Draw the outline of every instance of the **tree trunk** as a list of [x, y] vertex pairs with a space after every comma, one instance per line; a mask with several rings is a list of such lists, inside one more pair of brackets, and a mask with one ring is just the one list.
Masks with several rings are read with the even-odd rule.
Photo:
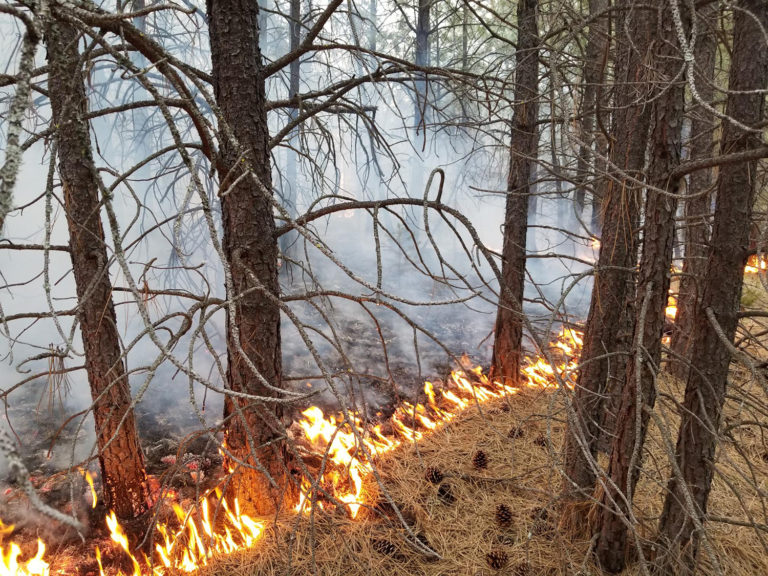
[[368, 46], [371, 51], [377, 51], [377, 0], [369, 0], [369, 11], [368, 42]]
[[85, 353], [85, 363], [93, 401], [93, 411], [96, 429], [105, 505], [123, 519], [137, 518], [147, 510], [148, 496], [144, 463], [134, 420], [130, 388], [123, 361], [109, 275], [109, 260], [100, 216], [99, 179], [93, 160], [88, 122], [84, 119], [88, 106], [78, 45], [79, 34], [71, 25], [51, 21], [46, 30], [50, 71], [48, 85], [59, 160], [59, 173], [63, 189], [69, 234], [72, 264], [78, 299], [78, 314]]
[[[286, 153], [286, 176], [284, 182], [282, 198], [283, 204], [291, 217], [296, 217], [297, 213], [296, 204], [299, 192], [298, 155], [296, 151], [300, 145], [299, 138], [299, 132], [298, 127], [292, 130], [288, 139], [288, 147]], [[301, 38], [301, 0], [290, 0], [289, 41], [289, 51], [293, 52], [298, 49]], [[290, 63], [289, 72], [289, 99], [299, 94], [301, 75], [301, 58], [296, 58]], [[294, 230], [289, 233], [282, 235], [279, 240], [281, 252], [285, 255], [289, 253], [290, 247], [296, 243], [298, 235]], [[289, 115], [290, 122], [298, 117], [300, 111], [298, 107], [290, 108]]]
[[513, 112], [504, 232], [502, 271], [500, 298], [495, 327], [492, 367], [492, 377], [515, 384], [519, 381], [522, 338], [522, 309], [525, 273], [527, 224], [531, 178], [538, 147], [536, 123], [538, 112], [538, 51], [537, 0], [520, 0], [517, 7], [518, 39], [515, 74], [515, 103]]
[[[700, 298], [703, 278], [706, 270], [712, 195], [709, 191], [713, 182], [713, 169], [706, 169], [695, 172], [690, 176], [684, 208], [685, 222], [685, 257], [678, 291], [675, 327], [671, 339], [672, 358], [668, 368], [670, 373], [683, 380], [687, 380], [691, 338], [696, 304]], [[711, 4], [702, 8], [699, 29], [702, 33], [698, 34], [695, 49], [696, 69], [702, 71], [697, 76], [697, 87], [702, 99], [709, 103], [713, 101], [715, 95], [713, 85], [717, 46], [717, 35], [708, 31], [707, 24], [712, 27], [719, 11], [718, 4]], [[694, 103], [694, 113], [691, 127], [690, 156], [692, 161], [709, 157], [713, 154], [714, 119], [709, 113]]]
[[[427, 67], [430, 63], [430, 45], [429, 40], [431, 28], [430, 18], [431, 12], [432, 0], [418, 0], [418, 10], [416, 28], [415, 59], [416, 66], [421, 67]], [[416, 72], [416, 90], [415, 113], [414, 117], [415, 121], [415, 126], [417, 131], [426, 123], [427, 107], [427, 94], [428, 90], [426, 74], [422, 72]]]
[[[663, 91], [653, 103], [650, 160], [647, 176], [649, 185], [646, 203], [642, 252], [637, 289], [637, 313], [635, 337], [632, 345], [633, 361], [628, 362], [608, 473], [611, 482], [606, 482], [602, 494], [597, 526], [596, 556], [603, 569], [614, 573], [623, 570], [626, 564], [627, 526], [631, 510], [631, 504], [641, 467], [642, 455], [650, 413], [655, 403], [657, 368], [661, 361], [661, 342], [666, 321], [667, 296], [669, 289], [675, 227], [676, 199], [680, 180], [669, 181], [668, 174], [680, 164], [681, 134], [685, 96], [683, 78], [674, 84], [662, 87]], [[652, 25], [660, 32], [652, 62], [658, 78], [671, 80], [675, 77], [682, 63], [671, 9], [665, 8], [666, 0], [657, 3], [660, 20]], [[680, 7], [685, 29], [690, 21], [686, 8]], [[668, 194], [658, 193], [656, 189], [664, 190]]]
[[[253, 395], [250, 399], [227, 397], [225, 401], [225, 443], [232, 458], [227, 458], [229, 467], [237, 469], [230, 485], [244, 509], [261, 514], [270, 513], [281, 506], [285, 499], [288, 478], [285, 472], [284, 456], [285, 448], [280, 436], [282, 405], [263, 399], [278, 397], [281, 380], [280, 312], [277, 300], [279, 292], [275, 227], [270, 199], [272, 193], [264, 76], [258, 40], [258, 4], [247, 0], [208, 0], [208, 13], [215, 96], [225, 122], [237, 142], [222, 133], [217, 169], [221, 180], [224, 251], [231, 270], [232, 290], [228, 295], [229, 299], [237, 298], [234, 305], [235, 317], [227, 316], [228, 349], [227, 387], [233, 391]], [[245, 170], [253, 173], [233, 184]], [[245, 462], [247, 466], [236, 463], [235, 459]]]
[[[603, 81], [604, 73], [607, 62], [609, 41], [608, 30], [609, 17], [607, 13], [597, 18], [590, 24], [587, 39], [584, 69], [584, 91], [581, 106], [581, 136], [583, 143], [580, 147], [577, 164], [577, 184], [574, 200], [577, 208], [581, 214], [585, 206], [585, 198], [586, 182], [589, 178], [591, 153], [593, 144], [598, 90]], [[605, 11], [609, 5], [609, 0], [589, 0], [589, 14], [591, 18]]]
[[[700, 526], [705, 522], [709, 495], [714, 472], [718, 433], [725, 396], [731, 353], [717, 333], [722, 329], [722, 336], [732, 343], [736, 331], [744, 268], [747, 260], [751, 212], [755, 193], [756, 162], [720, 165], [717, 184], [717, 200], [711, 246], [701, 301], [696, 307], [690, 348], [692, 364], [698, 369], [689, 371], [676, 450], [676, 462], [683, 476], [670, 478], [659, 528], [661, 542], [666, 552], [665, 561], [672, 561], [682, 555], [687, 566], [693, 571], [701, 534]], [[765, 93], [754, 93], [768, 86], [768, 48], [762, 31], [768, 26], [768, 15], [764, 0], [740, 0], [734, 8], [734, 35], [726, 113], [743, 124], [757, 126], [763, 120]], [[724, 120], [720, 152], [724, 155], [745, 151], [761, 145], [761, 133], [747, 132]], [[687, 510], [685, 492], [689, 493], [695, 510]], [[719, 326], [716, 330], [707, 314], [712, 313]]]
[[[647, 51], [655, 34], [653, 14], [647, 10], [627, 10], [622, 12], [622, 23], [616, 29], [630, 32], [631, 38], [617, 38], [617, 59], [613, 140], [611, 144], [611, 161], [622, 172], [614, 174], [605, 189], [603, 231], [592, 296], [585, 333], [579, 373], [573, 399], [574, 419], [568, 422], [564, 449], [565, 469], [564, 492], [576, 502], [592, 495], [595, 481], [595, 474], [590, 463], [596, 453], [603, 416], [603, 400], [606, 390], [611, 358], [607, 355], [617, 351], [617, 335], [625, 302], [628, 278], [637, 263], [637, 226], [640, 202], [640, 187], [634, 180], [641, 181], [650, 116], [641, 103], [647, 98], [645, 80]], [[570, 516], [579, 509], [568, 507], [562, 516], [566, 524], [581, 524], [581, 519]], [[630, 7], [628, 0], [619, 5]]]

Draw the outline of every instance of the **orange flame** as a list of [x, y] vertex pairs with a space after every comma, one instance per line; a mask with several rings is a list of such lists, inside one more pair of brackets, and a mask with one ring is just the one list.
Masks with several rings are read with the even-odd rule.
[[757, 255], [753, 255], [748, 258], [744, 271], [747, 274], [755, 274], [761, 271], [765, 271], [768, 267], [768, 262], [765, 258], [761, 258], [758, 263], [758, 259]]
[[672, 320], [676, 319], [677, 311], [677, 302], [675, 297], [670, 295], [668, 298], [668, 302], [665, 311], [666, 317]]
[[39, 539], [37, 541], [37, 553], [32, 559], [25, 561], [21, 561], [22, 552], [20, 547], [16, 543], [11, 542], [7, 549], [2, 546], [3, 537], [12, 533], [14, 525], [5, 525], [0, 519], [0, 576], [48, 576], [50, 572], [49, 564], [43, 559], [46, 547], [43, 541]]
[[[417, 441], [431, 431], [452, 420], [467, 408], [489, 400], [517, 394], [520, 388], [491, 380], [477, 367], [452, 372], [449, 379], [438, 388], [431, 381], [424, 384], [425, 403], [403, 402], [392, 415], [388, 424], [366, 425], [358, 414], [326, 416], [319, 407], [311, 407], [304, 411], [299, 428], [315, 453], [325, 455], [322, 475], [312, 482], [304, 478], [297, 512], [303, 512], [311, 501], [322, 509], [331, 499], [341, 503], [352, 518], [356, 518], [368, 495], [363, 484], [373, 469], [370, 459], [393, 450], [404, 442]], [[217, 489], [215, 499], [223, 513], [211, 520], [210, 500], [215, 495], [207, 494], [188, 512], [177, 505], [173, 506], [178, 525], [174, 528], [163, 522], [156, 525], [161, 541], [155, 545], [155, 562], [142, 554], [137, 557], [113, 511], [106, 517], [111, 539], [132, 562], [131, 576], [160, 576], [176, 572], [192, 572], [208, 564], [213, 557], [256, 546], [263, 533], [264, 525], [241, 512], [236, 498], [232, 510]], [[564, 327], [549, 347], [558, 364], [554, 367], [542, 358], [525, 358], [523, 373], [525, 387], [545, 389], [557, 387], [559, 381], [570, 387], [583, 341], [581, 333]], [[0, 576], [49, 576], [49, 564], [44, 561], [45, 545], [39, 539], [37, 556], [25, 562], [20, 562], [21, 548], [12, 542], [7, 550], [2, 547], [2, 539], [14, 528], [0, 523]], [[91, 476], [86, 471], [85, 476], [91, 489], [92, 505], [96, 506], [96, 494]], [[94, 554], [102, 576], [101, 552], [97, 547]], [[390, 435], [384, 432], [387, 427], [393, 431]], [[128, 576], [119, 571], [118, 576]]]

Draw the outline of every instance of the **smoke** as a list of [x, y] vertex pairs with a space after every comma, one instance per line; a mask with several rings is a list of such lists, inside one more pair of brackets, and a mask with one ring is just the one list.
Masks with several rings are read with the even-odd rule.
[[[282, 340], [286, 383], [295, 390], [318, 393], [308, 401], [334, 406], [338, 401], [327, 388], [322, 373], [330, 374], [346, 397], [375, 410], [387, 408], [394, 395], [415, 394], [425, 378], [444, 376], [456, 357], [466, 353], [480, 364], [490, 360], [498, 286], [488, 263], [473, 246], [473, 238], [455, 218], [442, 214], [413, 206], [376, 211], [348, 210], [311, 222], [306, 236], [294, 233], [282, 261], [281, 284], [284, 297], [324, 292], [310, 301], [290, 300], [288, 305], [299, 326], [286, 314], [283, 319]], [[209, 236], [220, 238], [219, 200], [202, 155], [191, 152], [213, 220], [202, 218], [203, 200], [192, 187], [192, 177], [177, 158], [163, 158], [134, 173], [127, 183], [116, 187], [113, 202], [130, 277], [114, 262], [109, 272], [115, 288], [113, 296], [141, 433], [149, 440], [181, 436], [187, 431], [219, 423], [227, 363], [224, 310], [212, 306], [194, 311], [188, 330], [180, 336], [186, 315], [202, 297], [224, 298], [224, 268]], [[303, 146], [299, 156], [277, 148], [273, 151], [275, 188], [302, 214], [324, 195], [323, 206], [349, 199], [423, 198], [430, 173], [439, 168], [446, 174], [440, 199], [470, 220], [480, 240], [493, 252], [501, 253], [509, 135], [504, 124], [477, 134], [459, 128], [415, 130], [409, 117], [413, 110], [409, 93], [399, 85], [361, 89], [360, 101], [375, 113], [376, 134], [347, 114], [319, 114], [291, 144]], [[59, 417], [50, 421], [50, 430], [33, 430], [40, 397], [50, 383], [49, 359], [40, 355], [73, 342], [62, 363], [69, 370], [84, 364], [81, 339], [71, 314], [55, 318], [35, 318], [11, 323], [10, 334], [0, 340], [0, 378], [9, 384], [32, 378], [10, 397], [12, 425], [29, 428], [25, 449], [36, 467], [65, 467], [92, 455], [95, 437], [91, 418], [77, 419], [52, 441], [63, 418], [91, 406], [90, 389], [83, 369], [67, 373], [68, 390]], [[575, 276], [588, 268], [594, 252], [570, 212], [571, 204], [552, 183], [537, 184], [538, 206], [531, 219], [525, 311], [542, 331], [554, 314], [558, 321], [584, 318], [588, 305], [589, 281], [580, 282], [556, 311], [552, 309]], [[75, 305], [70, 259], [65, 252], [50, 251], [48, 269], [50, 303], [43, 292], [44, 255], [39, 250], [20, 253], [0, 249], [4, 315], [68, 310]], [[105, 184], [146, 155], [172, 142], [156, 112], [128, 112], [93, 120], [92, 129]], [[111, 67], [96, 66], [91, 72], [92, 108], [150, 97], [134, 83], [118, 81]], [[48, 152], [39, 143], [27, 150], [15, 197], [16, 206], [31, 203], [45, 188]], [[13, 242], [42, 243], [45, 238], [45, 202], [39, 199], [7, 219], [5, 234]], [[361, 67], [351, 59], [330, 68], [308, 58], [302, 65], [302, 90], [318, 88]], [[51, 244], [67, 244], [68, 236], [58, 187], [52, 200]], [[209, 66], [204, 47], [178, 53], [203, 68]], [[285, 109], [270, 113], [270, 130], [275, 135], [289, 118]], [[267, 86], [273, 100], [285, 97], [285, 79], [276, 77]], [[43, 98], [36, 108], [43, 124], [49, 112]], [[104, 218], [107, 246], [114, 255], [109, 222]], [[427, 194], [435, 201], [440, 181], [436, 176]], [[185, 116], [179, 116], [176, 128], [186, 135]], [[151, 335], [140, 307], [153, 325]], [[166, 345], [174, 361], [162, 357]], [[574, 237], [556, 228], [578, 232]], [[280, 28], [272, 21], [271, 34]]]

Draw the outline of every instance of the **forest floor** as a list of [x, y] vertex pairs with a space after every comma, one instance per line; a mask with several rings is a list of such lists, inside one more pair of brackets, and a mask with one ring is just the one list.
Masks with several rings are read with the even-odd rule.
[[[371, 505], [353, 520], [340, 513], [317, 511], [312, 521], [308, 515], [278, 520], [254, 549], [229, 556], [201, 571], [204, 576], [303, 574], [338, 575], [551, 575], [601, 574], [591, 561], [589, 540], [571, 541], [556, 526], [560, 477], [557, 467], [564, 429], [563, 395], [547, 390], [527, 390], [523, 393], [475, 407], [414, 444], [405, 445], [383, 457], [378, 464], [385, 486], [416, 536], [441, 556], [432, 559], [408, 541], [409, 535], [377, 494], [376, 484], [370, 485]], [[708, 526], [712, 551], [729, 576], [768, 574], [768, 555], [759, 529], [735, 525], [725, 519], [747, 522], [766, 517], [764, 488], [768, 482], [768, 443], [758, 424], [734, 426], [721, 444], [710, 507], [711, 520]], [[655, 412], [659, 417], [650, 432], [643, 476], [638, 487], [635, 509], [639, 523], [637, 532], [650, 552], [669, 471], [669, 459], [664, 449], [665, 439], [675, 445], [677, 419], [674, 401], [682, 398], [683, 384], [665, 376], [660, 381], [660, 401]], [[756, 417], [742, 399], [727, 406], [726, 421], [751, 421]], [[715, 574], [709, 555], [704, 551], [697, 574]], [[502, 503], [510, 509], [507, 528], [499, 525], [496, 508]], [[488, 468], [477, 470], [473, 465], [473, 457], [480, 449], [487, 455]], [[437, 485], [425, 478], [428, 466], [440, 471], [445, 478]], [[643, 573], [637, 563], [624, 572], [628, 575]], [[666, 422], [667, 433], [662, 433], [657, 423]]]

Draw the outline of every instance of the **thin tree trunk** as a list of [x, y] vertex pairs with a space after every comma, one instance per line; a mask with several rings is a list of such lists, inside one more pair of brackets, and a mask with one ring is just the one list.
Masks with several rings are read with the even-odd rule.
[[[292, 218], [297, 215], [296, 203], [298, 198], [298, 155], [296, 151], [300, 144], [299, 139], [299, 132], [298, 127], [293, 129], [288, 139], [286, 170], [287, 174], [285, 180], [288, 185], [283, 188], [282, 201]], [[293, 52], [298, 49], [301, 38], [301, 0], [290, 0], [290, 17], [289, 24], [290, 36], [289, 51]], [[289, 76], [289, 99], [299, 94], [301, 75], [301, 58], [296, 58], [290, 63]], [[293, 231], [288, 234], [284, 234], [280, 239], [281, 253], [286, 254], [289, 250], [290, 245], [296, 242], [297, 234]], [[290, 108], [289, 117], [292, 122], [299, 115], [299, 108]]]
[[[208, 0], [208, 13], [215, 96], [225, 122], [238, 142], [223, 135], [217, 170], [222, 182], [222, 218], [225, 254], [231, 270], [233, 290], [227, 297], [235, 299], [236, 318], [227, 317], [228, 350], [227, 385], [229, 389], [263, 398], [280, 396], [275, 390], [281, 386], [281, 352], [277, 244], [274, 238], [275, 227], [270, 197], [272, 191], [263, 65], [258, 40], [258, 4], [247, 0]], [[237, 469], [230, 485], [245, 509], [261, 514], [280, 508], [288, 482], [284, 462], [285, 448], [279, 432], [282, 409], [278, 403], [227, 396], [225, 403], [225, 443], [233, 458], [228, 458], [229, 466]], [[241, 175], [244, 169], [253, 173], [233, 184]], [[248, 466], [238, 465], [235, 459], [246, 462]]]
[[[590, 462], [596, 454], [603, 414], [610, 359], [607, 355], [617, 351], [617, 335], [626, 298], [628, 277], [633, 273], [637, 256], [637, 226], [640, 202], [640, 187], [634, 180], [641, 181], [650, 116], [640, 103], [646, 98], [645, 67], [649, 45], [655, 34], [653, 14], [647, 10], [626, 10], [617, 29], [632, 34], [631, 38], [617, 37], [616, 89], [611, 160], [622, 173], [614, 174], [606, 188], [603, 202], [605, 217], [591, 303], [587, 321], [577, 384], [573, 399], [574, 420], [569, 418], [564, 449], [565, 467], [564, 493], [576, 502], [591, 497], [595, 482], [595, 473]], [[563, 523], [581, 525], [580, 506], [564, 508]], [[631, 3], [627, 0], [619, 4], [628, 7]]]
[[129, 384], [123, 361], [109, 275], [109, 261], [100, 215], [100, 200], [98, 176], [93, 160], [88, 122], [84, 120], [88, 107], [83, 78], [83, 69], [77, 45], [79, 34], [71, 25], [51, 21], [46, 30], [50, 71], [48, 85], [59, 160], [59, 173], [62, 185], [69, 232], [72, 263], [78, 299], [78, 314], [84, 347], [86, 368], [92, 396], [105, 505], [123, 519], [135, 519], [147, 511], [148, 499], [144, 461], [136, 429]]
[[[636, 305], [637, 316], [635, 337], [632, 347], [633, 361], [628, 362], [608, 473], [611, 482], [606, 482], [602, 494], [597, 526], [598, 539], [595, 547], [597, 559], [603, 569], [615, 573], [625, 568], [628, 527], [626, 523], [631, 515], [631, 504], [641, 467], [642, 455], [650, 413], [655, 403], [657, 368], [661, 361], [661, 342], [666, 321], [665, 314], [670, 281], [669, 269], [672, 261], [676, 206], [679, 180], [669, 181], [668, 176], [680, 163], [681, 140], [685, 95], [683, 79], [679, 79], [675, 84], [666, 87], [653, 104], [650, 161], [647, 175], [649, 186], [646, 202], [642, 254], [636, 293], [641, 305]], [[678, 49], [673, 16], [665, 0], [657, 2], [660, 19], [654, 26], [660, 33], [652, 61], [657, 77], [670, 80], [676, 76], [682, 62], [682, 55]], [[685, 8], [680, 7], [685, 28], [690, 19]]]
[[[678, 291], [675, 327], [671, 339], [672, 358], [669, 367], [669, 372], [682, 380], [687, 380], [691, 337], [696, 304], [701, 295], [701, 283], [706, 270], [712, 195], [709, 191], [713, 183], [713, 169], [706, 169], [691, 174], [687, 188], [687, 197], [684, 204], [685, 226], [685, 257]], [[713, 3], [702, 8], [699, 29], [702, 33], [698, 34], [695, 49], [696, 69], [702, 71], [697, 76], [697, 88], [702, 98], [708, 103], [713, 101], [715, 95], [713, 85], [718, 37], [708, 29], [707, 22], [711, 27], [719, 11], [718, 5]], [[691, 130], [690, 153], [691, 161], [709, 157], [713, 154], [714, 118], [699, 106], [694, 105]]]
[[469, 11], [468, 4], [465, 2], [462, 9], [462, 50], [461, 55], [462, 71], [467, 71], [468, 67], [468, 48], [469, 36], [468, 32], [469, 26]]
[[537, 0], [520, 0], [517, 9], [518, 35], [515, 75], [515, 103], [513, 113], [504, 233], [502, 271], [500, 298], [495, 327], [495, 336], [491, 377], [514, 383], [519, 381], [522, 338], [522, 309], [525, 273], [527, 224], [531, 178], [538, 147], [536, 123], [538, 112], [538, 49]]
[[[696, 307], [691, 346], [691, 360], [696, 369], [689, 371], [676, 450], [676, 462], [681, 474], [670, 479], [659, 526], [661, 542], [666, 551], [665, 561], [673, 561], [682, 555], [687, 566], [693, 571], [702, 532], [700, 527], [706, 520], [708, 499], [714, 474], [716, 445], [726, 391], [731, 352], [722, 339], [732, 342], [736, 331], [744, 268], [747, 261], [751, 212], [755, 194], [756, 162], [722, 165], [718, 172], [717, 195], [711, 246], [701, 301]], [[764, 117], [765, 93], [755, 93], [768, 87], [768, 49], [763, 30], [768, 28], [768, 15], [764, 0], [740, 0], [734, 7], [734, 35], [729, 84], [726, 114], [744, 124], [758, 126]], [[760, 132], [747, 132], [724, 120], [720, 154], [724, 155], [741, 152], [761, 146]], [[686, 494], [690, 496], [694, 510], [688, 510]], [[719, 327], [712, 326], [708, 314], [713, 316]]]
[[377, 0], [369, 0], [369, 10], [368, 43], [369, 50], [376, 51], [377, 49]]
[[[429, 66], [430, 62], [430, 50], [431, 12], [432, 0], [418, 0], [418, 8], [416, 28], [415, 59], [416, 66], [423, 67]], [[415, 111], [414, 116], [416, 129], [419, 130], [422, 125], [426, 123], [427, 107], [427, 94], [428, 90], [426, 74], [422, 72], [416, 72], [416, 92]]]

